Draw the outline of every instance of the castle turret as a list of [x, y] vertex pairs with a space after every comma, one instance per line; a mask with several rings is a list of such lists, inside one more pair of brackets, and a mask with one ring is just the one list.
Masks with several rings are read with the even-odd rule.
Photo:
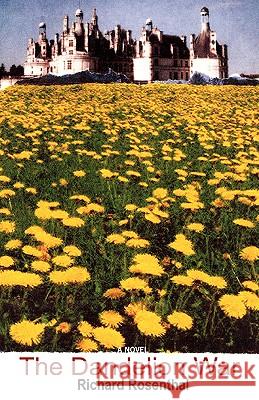
[[207, 7], [203, 7], [200, 12], [201, 18], [201, 32], [210, 31], [209, 16], [209, 9]]
[[64, 15], [63, 22], [63, 33], [68, 33], [69, 27], [69, 18], [67, 14], [65, 17]]
[[92, 14], [92, 18], [91, 20], [92, 26], [98, 28], [98, 18], [96, 8], [94, 8]]
[[152, 31], [153, 27], [153, 23], [151, 18], [148, 18], [146, 21], [146, 25], [145, 23], [146, 27], [146, 30], [150, 32]]
[[195, 35], [191, 35], [190, 40], [190, 53], [191, 75], [195, 72], [203, 73], [211, 77], [215, 77], [222, 78], [226, 77], [228, 73], [227, 50], [225, 45], [220, 45], [217, 40], [217, 36], [216, 32], [211, 30], [210, 26], [209, 17], [209, 10], [207, 7], [203, 7], [200, 12], [201, 18], [201, 32], [196, 38]]

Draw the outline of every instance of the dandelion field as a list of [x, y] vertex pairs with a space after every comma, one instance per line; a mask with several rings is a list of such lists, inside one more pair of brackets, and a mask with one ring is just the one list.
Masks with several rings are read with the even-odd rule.
[[123, 346], [146, 346], [149, 352], [219, 352], [256, 353], [259, 349], [258, 321], [259, 299], [258, 269], [259, 251], [258, 244], [259, 202], [258, 101], [259, 89], [255, 87], [199, 87], [184, 85], [85, 85], [59, 87], [13, 87], [0, 93], [0, 351], [114, 351]]

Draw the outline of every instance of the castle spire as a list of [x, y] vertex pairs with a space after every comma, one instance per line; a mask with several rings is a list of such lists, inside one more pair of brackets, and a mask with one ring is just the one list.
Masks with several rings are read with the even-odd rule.
[[98, 18], [96, 8], [94, 8], [92, 14], [92, 25], [97, 27], [98, 25]]
[[201, 16], [201, 32], [206, 32], [210, 31], [209, 16], [209, 9], [207, 7], [203, 7], [200, 12]]

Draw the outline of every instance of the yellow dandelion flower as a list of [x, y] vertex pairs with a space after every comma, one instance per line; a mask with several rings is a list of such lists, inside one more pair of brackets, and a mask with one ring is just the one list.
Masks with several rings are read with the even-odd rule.
[[259, 286], [256, 282], [250, 281], [244, 281], [242, 284], [244, 287], [253, 291], [257, 291], [259, 290]]
[[106, 239], [108, 243], [118, 244], [122, 244], [126, 242], [125, 236], [124, 238], [121, 234], [112, 234], [110, 235], [106, 238]]
[[118, 222], [118, 225], [121, 226], [127, 225], [129, 221], [128, 219], [124, 219], [126, 220], [122, 220]]
[[233, 222], [234, 224], [245, 227], [250, 228], [254, 228], [255, 226], [255, 225], [252, 221], [245, 219], [239, 218], [241, 219], [235, 219]]
[[37, 189], [32, 187], [29, 187], [24, 190], [28, 193], [34, 194], [37, 194]]
[[36, 274], [32, 273], [23, 272], [10, 270], [5, 270], [7, 271], [0, 271], [0, 286], [17, 286], [30, 287], [34, 287], [38, 286], [42, 284], [42, 280], [40, 276]]
[[143, 290], [147, 288], [148, 288], [148, 284], [145, 280], [138, 278], [128, 278], [121, 281], [120, 280], [121, 287], [125, 290]]
[[76, 342], [76, 349], [83, 352], [91, 352], [98, 351], [98, 346], [96, 342], [90, 339], [83, 339]]
[[168, 190], [163, 188], [159, 188], [155, 189], [152, 193], [153, 197], [155, 197], [157, 199], [161, 200], [167, 197], [168, 195]]
[[205, 228], [203, 224], [199, 223], [192, 223], [188, 225], [187, 224], [187, 229], [191, 230], [192, 231], [198, 232], [198, 233], [202, 232]]
[[72, 200], [84, 201], [86, 203], [90, 203], [91, 201], [91, 200], [88, 196], [84, 195], [74, 195], [69, 198]]
[[155, 224], [157, 224], [161, 223], [161, 219], [153, 213], [149, 212], [151, 213], [145, 213], [145, 219]]
[[103, 295], [104, 297], [112, 299], [118, 299], [123, 297], [127, 294], [124, 291], [119, 288], [110, 288], [112, 289], [108, 289]]
[[65, 211], [60, 209], [54, 209], [56, 210], [51, 210], [51, 218], [54, 219], [61, 220], [69, 218], [69, 216], [68, 212]]
[[206, 273], [202, 271], [193, 269], [191, 269], [187, 271], [187, 276], [193, 279], [193, 280], [204, 281], [202, 282], [207, 282], [210, 276]]
[[90, 275], [86, 268], [80, 267], [72, 267], [64, 271], [54, 271], [50, 273], [49, 277], [50, 281], [54, 283], [59, 285], [76, 284], [82, 284], [90, 280]]
[[175, 276], [171, 278], [172, 279], [170, 280], [176, 284], [186, 286], [192, 286], [194, 281], [191, 277], [182, 275], [177, 275], [179, 276]]
[[149, 246], [150, 244], [151, 243], [147, 240], [139, 238], [135, 239], [134, 237], [126, 242], [126, 246], [136, 248], [144, 248]]
[[132, 212], [134, 212], [138, 207], [134, 204], [127, 204], [125, 207], [126, 210]]
[[248, 246], [241, 250], [240, 255], [241, 258], [246, 261], [253, 262], [259, 259], [259, 248], [255, 246]]
[[69, 256], [65, 254], [63, 255], [55, 256], [52, 260], [53, 264], [57, 265], [58, 266], [66, 268], [70, 266], [74, 263], [74, 260]]
[[66, 179], [62, 178], [58, 180], [60, 181], [59, 182], [61, 186], [67, 186], [68, 185], [68, 181]]
[[35, 215], [38, 219], [47, 220], [52, 218], [52, 210], [50, 208], [46, 207], [40, 207], [36, 209], [34, 213]]
[[219, 306], [228, 317], [231, 317], [239, 319], [245, 316], [247, 311], [244, 303], [242, 299], [238, 296], [225, 294], [219, 300]]
[[17, 239], [12, 239], [14, 240], [9, 240], [4, 246], [6, 250], [12, 250], [20, 248], [22, 245], [22, 241]]
[[182, 253], [187, 256], [194, 255], [195, 253], [195, 251], [193, 249], [193, 245], [191, 241], [187, 239], [186, 239], [185, 235], [181, 234], [177, 234], [176, 237], [175, 241], [170, 243], [168, 246], [173, 249]]
[[100, 171], [102, 178], [109, 179], [117, 175], [118, 174], [114, 173], [107, 169], [101, 169]]
[[239, 291], [238, 297], [243, 301], [247, 308], [248, 308], [255, 311], [259, 311], [259, 297], [254, 293], [247, 291], [241, 291], [240, 293]]
[[187, 313], [175, 311], [167, 317], [169, 323], [177, 328], [181, 330], [188, 330], [192, 328], [193, 324], [193, 319]]
[[42, 227], [38, 226], [32, 226], [30, 227], [25, 230], [25, 234], [31, 235], [35, 235], [39, 233], [44, 232], [44, 229]]
[[16, 189], [21, 189], [25, 187], [25, 185], [24, 184], [20, 182], [17, 182], [12, 186]]
[[8, 208], [1, 208], [0, 210], [0, 214], [9, 215], [13, 214], [11, 212]]
[[136, 232], [132, 231], [125, 231], [127, 230], [123, 231], [122, 230], [121, 234], [123, 237], [130, 238], [135, 238], [135, 239], [139, 238], [139, 236]]
[[0, 191], [0, 198], [8, 198], [14, 196], [15, 196], [16, 193], [14, 193], [16, 192], [10, 189], [4, 189]]
[[12, 180], [8, 177], [4, 175], [0, 175], [0, 182], [7, 183], [11, 181]]
[[84, 177], [86, 175], [85, 171], [81, 170], [77, 170], [73, 172], [73, 175], [76, 177]]
[[124, 347], [125, 343], [125, 340], [121, 333], [112, 328], [106, 327], [98, 327], [100, 328], [95, 328], [93, 332], [95, 340], [97, 340], [101, 345], [107, 349], [111, 349]]
[[33, 261], [31, 264], [31, 268], [36, 271], [43, 272], [48, 272], [51, 268], [50, 264], [48, 262], [44, 261]]
[[48, 233], [42, 230], [42, 231], [37, 232], [36, 231], [34, 235], [36, 240], [43, 243], [47, 248], [52, 248], [59, 247], [63, 242], [63, 240], [59, 238], [55, 237]]
[[134, 320], [137, 325], [138, 328], [141, 333], [147, 336], [155, 336], [155, 337], [164, 335], [165, 333], [165, 329], [162, 325], [161, 317], [159, 317], [156, 313], [145, 310], [141, 310], [143, 311], [138, 311], [135, 316]]
[[124, 319], [123, 318], [118, 312], [111, 310], [107, 311], [104, 311], [101, 313], [99, 315], [100, 322], [104, 325], [108, 327], [117, 328], [122, 324]]
[[85, 221], [80, 218], [75, 217], [72, 217], [64, 219], [63, 218], [62, 222], [64, 226], [71, 227], [79, 228], [85, 225]]
[[8, 256], [1, 256], [0, 259], [0, 267], [6, 267], [6, 268], [10, 267], [14, 265], [14, 261], [12, 257]]
[[211, 276], [207, 279], [206, 283], [211, 286], [217, 287], [219, 289], [223, 289], [227, 287], [227, 283], [223, 277], [217, 276]]
[[94, 329], [92, 325], [86, 321], [81, 321], [78, 326], [78, 330], [84, 338], [87, 338], [92, 336], [93, 334], [93, 329]]
[[82, 255], [82, 253], [80, 249], [77, 247], [72, 245], [70, 246], [65, 246], [63, 250], [65, 253], [72, 257], [78, 257]]
[[66, 322], [63, 322], [59, 324], [56, 328], [56, 332], [58, 333], [61, 332], [59, 333], [63, 333], [65, 334], [70, 332], [71, 330], [71, 324], [70, 324]]
[[41, 200], [37, 202], [37, 207], [42, 208], [55, 208], [59, 206], [60, 204], [59, 202], [55, 202], [55, 201], [52, 202]]
[[32, 246], [28, 245], [24, 246], [22, 248], [23, 253], [29, 255], [39, 258], [43, 257], [42, 256], [42, 251], [41, 251], [38, 249]]
[[133, 259], [133, 263], [134, 263], [129, 269], [129, 271], [133, 273], [148, 274], [156, 276], [161, 276], [164, 272], [164, 271], [162, 267], [159, 263], [159, 261], [156, 257], [149, 254], [137, 254]]
[[1, 221], [0, 224], [0, 232], [10, 234], [8, 233], [13, 233], [15, 230], [16, 226], [15, 222], [10, 221], [8, 220], [4, 221]]
[[42, 338], [46, 325], [42, 323], [35, 323], [31, 321], [24, 320], [22, 321], [11, 325], [10, 328], [9, 332], [11, 337], [15, 342], [25, 346], [30, 346], [39, 344]]

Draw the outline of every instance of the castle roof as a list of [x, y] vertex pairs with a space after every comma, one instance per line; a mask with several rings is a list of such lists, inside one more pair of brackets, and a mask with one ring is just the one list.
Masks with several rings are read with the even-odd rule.
[[217, 41], [216, 40], [216, 45], [217, 55], [216, 54], [211, 52], [210, 49], [210, 31], [206, 30], [208, 31], [202, 31], [196, 38], [194, 42], [193, 49], [194, 47], [194, 53], [195, 57], [200, 58], [217, 58], [218, 55], [222, 55], [222, 51], [221, 47]]
[[[172, 57], [171, 46], [173, 46], [177, 47], [179, 52], [178, 55], [179, 58], [189, 58], [189, 49], [179, 36], [163, 34], [162, 39], [160, 43], [160, 55], [161, 57], [170, 58]], [[158, 42], [158, 38], [156, 34], [151, 34], [150, 38], [150, 42], [153, 43]]]

